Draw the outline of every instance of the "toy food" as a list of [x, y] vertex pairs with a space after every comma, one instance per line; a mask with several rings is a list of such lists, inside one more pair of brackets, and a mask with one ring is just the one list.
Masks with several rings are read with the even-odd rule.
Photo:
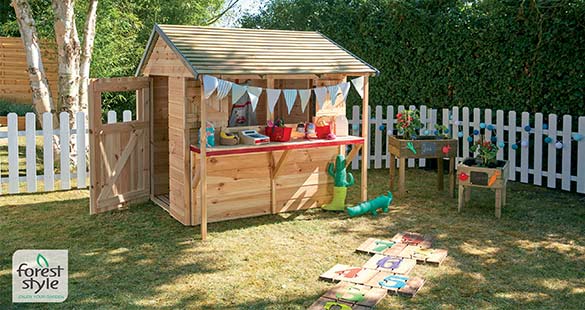
[[235, 145], [239, 144], [240, 139], [239, 138], [236, 134], [230, 133], [228, 133], [222, 130], [220, 133], [220, 145]]

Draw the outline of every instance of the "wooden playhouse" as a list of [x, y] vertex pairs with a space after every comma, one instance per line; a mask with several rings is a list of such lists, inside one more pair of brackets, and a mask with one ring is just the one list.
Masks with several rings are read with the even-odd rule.
[[[240, 85], [256, 86], [268, 89], [309, 89], [346, 82], [348, 77], [363, 77], [363, 116], [368, 104], [368, 77], [377, 74], [377, 70], [318, 32], [237, 29], [165, 25], [155, 26], [135, 77], [116, 81], [94, 80], [91, 87], [90, 131], [94, 150], [111, 139], [103, 136], [126, 125], [124, 135], [132, 137], [140, 128], [147, 129], [140, 132], [144, 143], [137, 143], [133, 151], [124, 152], [124, 142], [111, 154], [104, 152], [91, 165], [99, 173], [92, 177], [92, 213], [116, 208], [138, 198], [138, 194], [125, 197], [120, 188], [125, 186], [112, 167], [119, 166], [117, 172], [123, 171], [125, 164], [115, 162], [139, 154], [140, 166], [127, 173], [145, 177], [140, 184], [125, 191], [144, 194], [184, 225], [201, 225], [202, 239], [206, 237], [207, 221], [211, 222], [318, 207], [332, 199], [333, 181], [327, 174], [326, 167], [339, 154], [346, 154], [350, 160], [362, 151], [361, 190], [362, 199], [367, 199], [367, 137], [369, 129], [367, 119], [362, 122], [361, 137], [345, 136], [330, 140], [294, 140], [261, 145], [207, 146], [204, 134], [198, 142], [200, 126], [203, 133], [209, 121], [218, 130], [240, 130], [227, 126], [232, 107], [231, 94], [219, 100], [217, 95], [203, 96], [203, 76], [211, 76]], [[305, 111], [296, 103], [289, 114], [283, 98], [279, 98], [273, 111], [267, 107], [266, 92], [261, 92], [254, 115], [258, 125], [252, 127], [262, 133], [267, 121], [282, 117], [291, 128], [302, 122], [311, 122], [314, 116], [346, 115], [346, 107], [342, 95], [327, 101], [319, 108], [313, 95]], [[100, 101], [101, 91], [138, 90], [137, 120], [114, 128], [97, 120], [97, 114], [101, 109]], [[347, 145], [353, 146], [347, 155]], [[103, 205], [99, 201], [107, 201], [110, 205]], [[108, 197], [99, 196], [107, 191]]]

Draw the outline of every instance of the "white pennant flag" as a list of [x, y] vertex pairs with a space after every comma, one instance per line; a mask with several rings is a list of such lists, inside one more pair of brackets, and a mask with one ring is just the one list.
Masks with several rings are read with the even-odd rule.
[[351, 80], [356, 90], [362, 99], [363, 99], [364, 91], [364, 77], [362, 76]]
[[297, 92], [299, 92], [299, 96], [301, 103], [302, 112], [304, 113], [306, 107], [310, 98], [311, 92], [311, 90], [309, 89], [302, 89]]
[[217, 96], [218, 100], [220, 100], [224, 98], [228, 94], [232, 87], [232, 83], [228, 81], [222, 80], [218, 80], [217, 92]]
[[315, 94], [316, 100], [319, 106], [319, 108], [322, 108], [325, 100], [326, 99], [327, 89], [324, 87], [320, 87], [318, 88], [314, 88], [314, 92]]
[[350, 87], [350, 83], [348, 82], [344, 82], [339, 85], [343, 98], [343, 99], [345, 103]]
[[338, 85], [332, 85], [334, 86], [329, 86], [327, 87], [330, 97], [331, 105], [334, 106], [335, 104], [335, 99], [336, 99], [339, 88]]
[[258, 87], [248, 86], [247, 88], [247, 92], [249, 96], [252, 107], [252, 111], [255, 111], [256, 108], [258, 103], [259, 98], [262, 92], [262, 88]]
[[270, 112], [273, 113], [274, 111], [275, 106], [280, 96], [281, 90], [279, 89], [266, 89], [267, 97], [267, 101], [268, 107]]
[[218, 86], [218, 79], [212, 76], [204, 75], [203, 78], [204, 95], [205, 99], [208, 99], [212, 94]]
[[297, 94], [297, 90], [295, 89], [287, 89], [283, 90], [285, 100], [288, 110], [288, 114], [290, 114], [296, 100]]
[[234, 83], [233, 85], [232, 83], [232, 104], [234, 104], [246, 93], [247, 89], [247, 87], [246, 86], [242, 86]]

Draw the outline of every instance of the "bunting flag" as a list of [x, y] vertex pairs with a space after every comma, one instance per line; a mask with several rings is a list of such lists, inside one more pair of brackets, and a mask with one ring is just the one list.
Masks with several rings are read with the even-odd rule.
[[252, 107], [252, 111], [256, 111], [255, 110], [258, 103], [258, 100], [262, 92], [262, 88], [258, 87], [248, 86], [247, 88], [247, 92], [249, 96]]
[[246, 86], [242, 86], [234, 83], [233, 85], [232, 83], [232, 104], [234, 104], [246, 93], [247, 89], [247, 87]]
[[213, 93], [218, 86], [218, 79], [212, 76], [204, 75], [203, 77], [204, 95], [205, 99], [208, 99]]
[[299, 92], [299, 97], [300, 99], [302, 112], [304, 113], [306, 107], [310, 98], [311, 92], [311, 90], [309, 89], [301, 89], [297, 92]]
[[220, 100], [224, 98], [228, 94], [232, 87], [232, 82], [227, 81], [219, 79], [218, 81], [217, 92], [217, 96], [218, 100]]
[[340, 89], [343, 97], [343, 101], [345, 102], [350, 88], [350, 83], [348, 82], [343, 82], [345, 83], [341, 83], [339, 86]]
[[324, 102], [326, 98], [327, 90], [325, 87], [320, 87], [318, 88], [314, 88], [315, 97], [320, 109], [323, 107]]
[[283, 89], [284, 96], [288, 111], [288, 115], [291, 112], [293, 107], [296, 100], [297, 94], [297, 90], [295, 89], [285, 89], [284, 91]]
[[331, 104], [332, 106], [335, 105], [335, 99], [336, 99], [339, 88], [339, 86], [337, 85], [332, 85], [334, 86], [329, 86], [327, 87], [330, 97]]
[[362, 76], [351, 80], [352, 84], [353, 82], [354, 87], [362, 99], [363, 99], [364, 91], [364, 77]]
[[274, 109], [279, 98], [281, 93], [281, 90], [279, 89], [266, 89], [267, 97], [267, 102], [269, 110], [272, 114], [274, 111]]

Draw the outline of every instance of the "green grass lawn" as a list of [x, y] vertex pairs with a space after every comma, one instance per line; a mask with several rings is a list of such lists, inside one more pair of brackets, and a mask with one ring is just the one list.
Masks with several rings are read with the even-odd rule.
[[[366, 216], [350, 219], [345, 215], [314, 210], [210, 224], [209, 241], [201, 242], [196, 228], [182, 226], [161, 209], [150, 203], [132, 207], [128, 210], [93, 216], [88, 215], [88, 191], [78, 191], [0, 196], [0, 309], [11, 308], [11, 256], [16, 249], [69, 249], [69, 297], [65, 304], [36, 304], [36, 308], [115, 309], [153, 308], [157, 309], [304, 309], [334, 284], [318, 280], [318, 276], [336, 263], [362, 265], [370, 255], [355, 253], [354, 249], [368, 237], [387, 238], [404, 229], [436, 236], [436, 247], [449, 249], [449, 256], [441, 267], [417, 265], [412, 274], [426, 278], [427, 283], [414, 299], [388, 295], [377, 309], [585, 309], [585, 196], [514, 183], [509, 188], [509, 201], [499, 221], [494, 216], [494, 195], [490, 192], [474, 192], [471, 204], [459, 215], [456, 210], [456, 201], [445, 192], [435, 190], [435, 173], [410, 169], [407, 176], [408, 196], [395, 199], [390, 213], [376, 217]], [[370, 172], [370, 197], [383, 193], [387, 183], [387, 170]], [[357, 202], [358, 186], [351, 188], [349, 201]], [[14, 308], [25, 308], [31, 305], [18, 305]]]

